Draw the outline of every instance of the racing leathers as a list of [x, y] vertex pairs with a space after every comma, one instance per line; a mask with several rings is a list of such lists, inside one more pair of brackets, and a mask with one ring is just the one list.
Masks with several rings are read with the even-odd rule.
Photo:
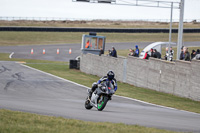
[[99, 84], [104, 81], [109, 81], [113, 84], [114, 88], [114, 91], [118, 90], [117, 89], [117, 82], [115, 78], [114, 77], [111, 81], [108, 77], [109, 76], [105, 76], [103, 77], [96, 82], [93, 83], [91, 90], [89, 93], [89, 99], [91, 99], [92, 94], [96, 89], [98, 87], [98, 83]]

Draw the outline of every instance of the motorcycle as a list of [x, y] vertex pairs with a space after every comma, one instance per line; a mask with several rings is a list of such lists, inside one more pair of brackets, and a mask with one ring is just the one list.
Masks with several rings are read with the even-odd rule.
[[[109, 81], [105, 81], [100, 84], [98, 86], [94, 92], [93, 92], [90, 100], [88, 96], [86, 99], [85, 104], [85, 108], [89, 110], [90, 109], [94, 107], [98, 109], [98, 111], [102, 111], [105, 107], [108, 101], [111, 100], [112, 95], [115, 93], [113, 84]], [[88, 95], [89, 93], [91, 89], [88, 89]]]

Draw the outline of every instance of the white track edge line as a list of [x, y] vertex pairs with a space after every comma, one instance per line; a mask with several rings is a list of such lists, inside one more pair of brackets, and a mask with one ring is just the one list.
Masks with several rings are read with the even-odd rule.
[[[164, 106], [151, 103], [150, 103], [136, 99], [131, 98], [123, 96], [115, 95], [114, 96], [122, 98], [131, 100], [145, 104], [150, 105], [156, 106], [159, 107], [168, 109], [173, 110], [180, 111], [193, 114], [198, 115], [200, 115], [199, 113], [192, 112], [178, 109], [170, 107], [168, 107]], [[46, 72], [40, 70], [23, 64], [19, 64], [30, 69], [40, 72], [53, 77], [63, 80], [68, 82], [79, 86], [82, 87], [89, 89], [90, 89], [89, 87], [85, 86], [69, 80], [62, 78]]]
[[52, 76], [59, 79], [63, 80], [76, 85], [89, 89], [91, 89], [89, 87], [82, 85], [72, 81], [59, 77], [54, 75], [40, 70], [26, 65], [22, 64], [21, 65], [23, 66], [33, 70], [38, 71], [42, 73], [46, 74], [50, 76]]
[[12, 52], [9, 56], [10, 60], [14, 54], [14, 52]]
[[147, 102], [136, 99], [131, 98], [123, 96], [115, 95], [116, 97], [120, 97], [126, 99], [132, 100], [135, 101], [149, 105], [156, 106], [162, 108], [164, 108], [172, 110], [180, 111], [193, 114], [198, 115], [200, 115], [199, 113], [192, 112], [184, 110], [182, 110], [170, 107], [159, 105]]

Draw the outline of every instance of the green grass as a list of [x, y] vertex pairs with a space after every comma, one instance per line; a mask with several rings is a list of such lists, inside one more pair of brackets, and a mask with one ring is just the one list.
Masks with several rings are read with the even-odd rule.
[[[176, 108], [178, 109], [190, 111], [200, 113], [200, 102], [199, 102], [184, 98], [182, 98], [169, 94], [159, 92], [148, 89], [138, 87], [124, 83], [118, 82], [118, 88], [119, 88], [116, 93], [118, 95], [124, 96], [152, 103], [165, 106]], [[93, 75], [89, 75], [79, 71], [80, 70], [73, 70], [69, 69], [69, 67], [65, 65], [61, 65], [35, 64], [27, 64], [27, 65], [40, 70], [44, 71], [63, 78], [73, 81], [77, 83], [82, 84], [86, 86], [91, 87], [92, 83], [98, 81], [100, 77], [95, 76]]]
[[9, 55], [11, 54], [5, 53], [0, 53], [0, 61], [14, 61], [21, 62], [34, 63], [38, 63], [38, 64], [42, 63], [46, 64], [44, 63], [51, 64], [60, 64], [58, 65], [63, 64], [68, 64], [68, 62], [55, 61], [41, 60], [26, 59], [12, 58], [10, 60]]
[[55, 117], [38, 115], [35, 114], [12, 111], [1, 109], [0, 110], [0, 133], [99, 133], [97, 132], [106, 133], [123, 133], [121, 132], [128, 133], [158, 133], [173, 133], [172, 131], [168, 131], [159, 129], [152, 128], [148, 128], [136, 125], [128, 125], [120, 123], [121, 124], [107, 123], [109, 122], [104, 123], [96, 122], [87, 122], [79, 120], [67, 119], [59, 117]]
[[[0, 46], [5, 46], [24, 45], [29, 45], [48, 44], [62, 44], [77, 43], [81, 43], [82, 38], [82, 34], [87, 34], [89, 33], [77, 32], [79, 33], [73, 32], [10, 32], [2, 31], [4, 32], [0, 32]], [[98, 35], [106, 36], [106, 41], [107, 43], [112, 42], [116, 43], [121, 42], [149, 42], [164, 41], [168, 41], [169, 36], [168, 33], [98, 33]], [[191, 41], [200, 41], [200, 33], [185, 33], [183, 37], [183, 40], [188, 42]], [[177, 40], [177, 36], [178, 34], [173, 33], [172, 36], [172, 41], [176, 42]]]
[[[102, 133], [107, 132], [111, 132], [119, 133], [123, 132], [150, 133], [171, 133], [171, 131], [162, 130], [153, 128], [148, 128], [136, 125], [128, 125], [122, 124], [106, 123], [86, 122], [78, 120], [66, 119], [59, 117], [44, 116], [40, 115], [33, 114], [20, 112], [5, 110], [0, 109], [0, 132], [5, 133], [24, 133], [28, 132], [31, 133], [36, 132], [45, 133], [47, 132], [52, 133], [56, 132], [63, 133], [68, 132], [77, 133], [81, 132], [82, 133], [98, 132], [101, 131]], [[118, 83], [118, 89], [116, 93], [118, 95], [125, 96], [164, 106], [167, 106], [183, 110], [200, 113], [200, 102], [189, 100], [191, 99], [182, 98], [168, 94], [163, 93], [143, 88], [135, 87], [135, 86], [119, 82]], [[40, 60], [22, 59], [8, 59], [9, 54], [4, 54], [0, 53], [0, 60], [15, 61], [25, 61], [27, 65], [32, 67], [58, 76], [75, 82], [86, 86], [91, 87], [91, 84], [99, 79], [99, 77], [93, 75], [89, 75], [81, 72], [78, 70], [69, 69], [69, 67], [66, 62], [44, 61]], [[43, 63], [49, 63], [47, 64], [41, 64]]]
[[[110, 28], [170, 28], [169, 23], [163, 22], [154, 22], [136, 21], [108, 21], [104, 20], [94, 21], [56, 21], [31, 21], [17, 20], [15, 21], [0, 21], [0, 26], [28, 26], [51, 27], [87, 27]], [[184, 23], [184, 28], [198, 28], [200, 27], [200, 23], [196, 22], [191, 22], [189, 23]], [[180, 23], [174, 22], [172, 25], [173, 28], [178, 28], [178, 24]]]
[[[182, 110], [185, 110], [193, 112], [200, 113], [200, 103], [199, 101], [195, 101], [185, 98], [178, 97], [173, 95], [155, 91], [153, 90], [138, 87], [124, 83], [118, 82], [118, 88], [119, 88], [116, 93], [118, 95], [124, 96], [136, 99], [160, 105], [171, 107]], [[44, 71], [63, 78], [67, 79], [86, 86], [91, 87], [92, 83], [97, 81], [100, 77], [95, 76], [86, 74], [77, 70], [69, 69], [69, 66], [65, 64], [67, 63], [65, 62], [58, 62], [50, 61], [51, 64], [36, 64], [44, 61], [36, 60], [31, 60], [17, 59], [19, 61], [26, 61], [28, 66]], [[11, 60], [7, 58], [9, 54], [0, 54], [0, 60]], [[11, 59], [12, 61], [17, 60], [15, 59]], [[37, 63], [35, 64], [28, 64], [30, 63]]]

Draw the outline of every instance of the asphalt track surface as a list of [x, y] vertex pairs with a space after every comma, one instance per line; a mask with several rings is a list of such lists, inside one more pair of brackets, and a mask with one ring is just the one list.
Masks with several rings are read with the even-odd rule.
[[[10, 53], [14, 52], [13, 56], [11, 57], [16, 58], [37, 59], [43, 60], [62, 61], [67, 61], [67, 63], [70, 59], [74, 59], [81, 54], [81, 44], [58, 44], [52, 45], [54, 44], [50, 45], [36, 45], [18, 46], [0, 46], [0, 53]], [[138, 45], [140, 49], [145, 47], [152, 42], [123, 42], [121, 43], [106, 43], [106, 48], [105, 54], [107, 54], [107, 50], [112, 48], [113, 45], [117, 50], [119, 50], [133, 48], [134, 50], [135, 45]], [[200, 48], [200, 42], [184, 42], [184, 45], [187, 46], [199, 46]], [[57, 53], [57, 49], [59, 49], [60, 53], [58, 55]], [[33, 49], [33, 54], [31, 54], [31, 49]], [[45, 49], [45, 54], [43, 54], [43, 49]], [[69, 54], [69, 49], [71, 49], [71, 54]]]
[[177, 131], [192, 132], [200, 132], [200, 114], [193, 113], [179, 110], [162, 107], [130, 99], [117, 96], [113, 96], [112, 100], [107, 103], [107, 105], [103, 111], [97, 111], [97, 109], [93, 108], [90, 110], [86, 110], [84, 107], [84, 102], [87, 95], [86, 90], [88, 88], [71, 82], [25, 66], [18, 63], [5, 61], [0, 61], [0, 108], [27, 112], [45, 115], [60, 116], [66, 118], [77, 119], [86, 121], [103, 122], [123, 123], [128, 124], [137, 124], [143, 126]]

